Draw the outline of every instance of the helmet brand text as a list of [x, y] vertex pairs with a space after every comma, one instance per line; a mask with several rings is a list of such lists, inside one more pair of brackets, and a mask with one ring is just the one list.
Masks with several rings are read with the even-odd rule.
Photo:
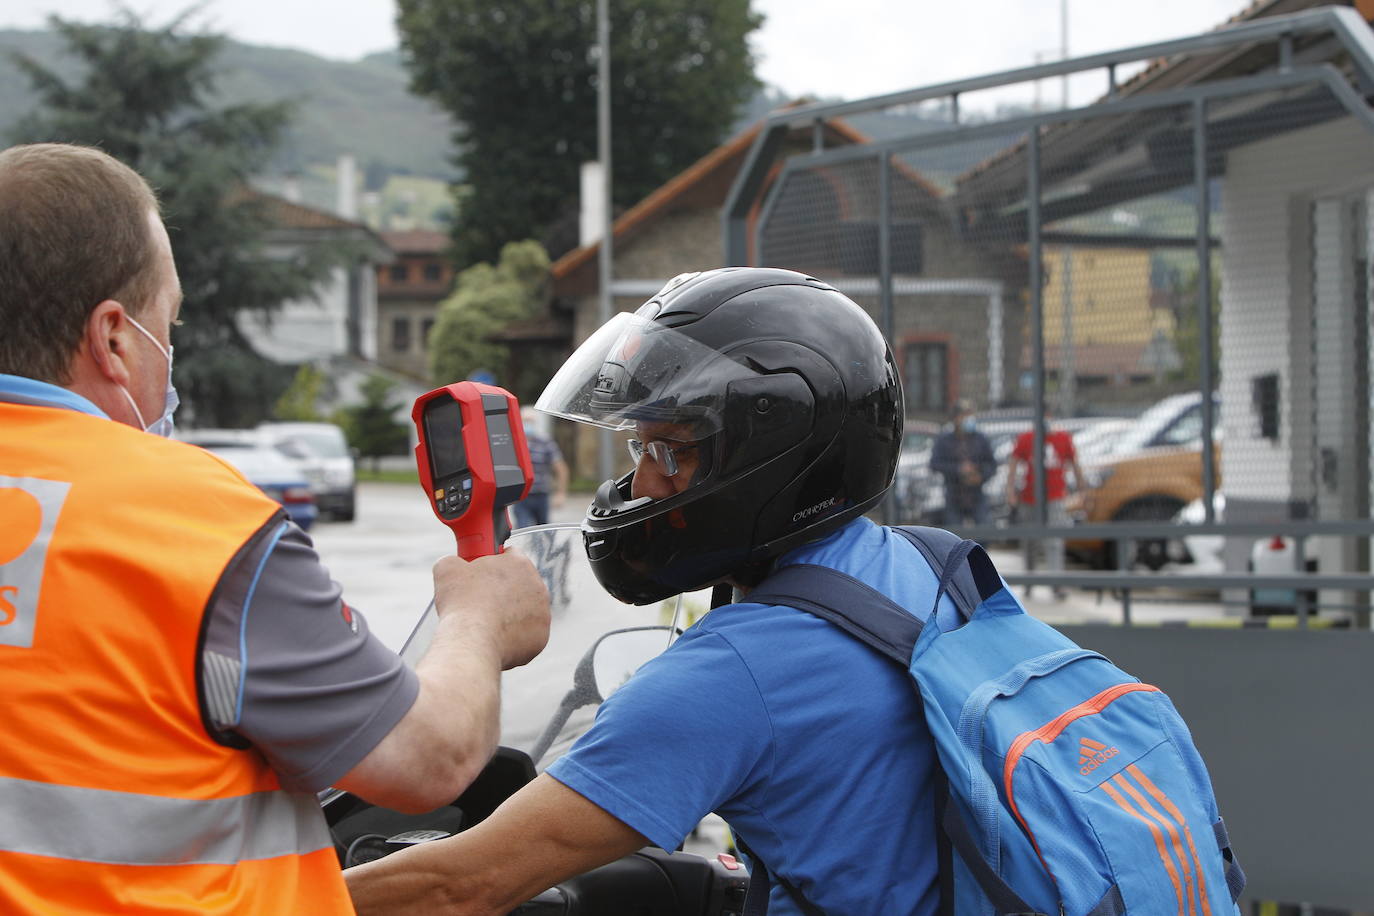
[[834, 505], [836, 501], [836, 497], [832, 497], [824, 501], [795, 513], [792, 519], [795, 522], [812, 516]]

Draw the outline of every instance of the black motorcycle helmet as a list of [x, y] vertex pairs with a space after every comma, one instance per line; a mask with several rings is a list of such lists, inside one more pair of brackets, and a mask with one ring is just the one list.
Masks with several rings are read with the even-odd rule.
[[636, 312], [617, 315], [575, 351], [541, 395], [537, 407], [558, 416], [616, 430], [634, 430], [644, 424], [671, 423], [692, 431], [700, 461], [687, 489], [662, 499], [631, 498], [633, 473], [601, 484], [582, 524], [585, 546], [595, 575], [608, 592], [622, 601], [642, 605], [727, 580], [746, 585], [762, 580], [777, 555], [825, 535], [876, 505], [892, 482], [898, 457], [903, 419], [902, 391], [894, 362], [881, 333], [863, 309], [825, 283], [793, 271], [763, 268], [728, 268], [677, 277]]

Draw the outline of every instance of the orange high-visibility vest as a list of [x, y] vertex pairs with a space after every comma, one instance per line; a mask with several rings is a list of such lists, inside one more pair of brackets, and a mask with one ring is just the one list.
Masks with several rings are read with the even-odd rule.
[[260, 753], [216, 743], [202, 721], [196, 678], [198, 642], [205, 612], [226, 564], [280, 508], [223, 461], [193, 446], [172, 442], [105, 419], [65, 409], [0, 402], [0, 710], [0, 912], [109, 913], [114, 911], [280, 914], [353, 912], [322, 814], [313, 795], [286, 792]]

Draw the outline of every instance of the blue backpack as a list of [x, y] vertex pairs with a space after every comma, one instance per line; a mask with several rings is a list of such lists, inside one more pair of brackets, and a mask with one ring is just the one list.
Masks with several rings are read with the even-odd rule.
[[[1040, 914], [1068, 916], [1234, 916], [1245, 881], [1217, 808], [1208, 774], [1184, 723], [1167, 696], [1027, 614], [979, 545], [936, 528], [903, 527], [890, 529], [911, 541], [941, 578], [935, 606], [949, 593], [960, 619], [943, 625], [934, 608], [924, 624], [874, 589], [836, 570], [805, 564], [783, 567], [749, 594], [747, 601], [794, 607], [828, 620], [908, 670], [921, 697], [948, 789], [937, 789], [941, 864], [941, 912], [965, 916]], [[764, 913], [768, 886], [767, 869], [755, 861], [761, 894], [752, 886], [745, 913]], [[820, 913], [792, 887], [786, 888], [806, 913]]]

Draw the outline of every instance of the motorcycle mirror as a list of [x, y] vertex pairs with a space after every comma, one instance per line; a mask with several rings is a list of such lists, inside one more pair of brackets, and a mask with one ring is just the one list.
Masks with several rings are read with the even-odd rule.
[[668, 643], [669, 627], [647, 627], [616, 631], [608, 634], [597, 643], [589, 657], [593, 683], [597, 694], [597, 702], [603, 701], [628, 680], [640, 666], [663, 651]]
[[660, 653], [667, 647], [671, 635], [680, 635], [680, 631], [664, 626], [647, 626], [615, 630], [601, 636], [580, 660], [574, 673], [574, 685], [563, 698], [557, 711], [530, 752], [531, 759], [538, 765], [574, 711], [586, 706], [599, 704], [628, 680], [641, 665]]

